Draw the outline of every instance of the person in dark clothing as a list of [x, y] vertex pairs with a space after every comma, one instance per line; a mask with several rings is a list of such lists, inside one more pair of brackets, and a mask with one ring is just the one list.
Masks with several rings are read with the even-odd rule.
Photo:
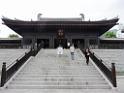
[[89, 55], [89, 49], [85, 49], [85, 52], [84, 52], [86, 60], [86, 63], [88, 66], [89, 62], [89, 57], [90, 53]]

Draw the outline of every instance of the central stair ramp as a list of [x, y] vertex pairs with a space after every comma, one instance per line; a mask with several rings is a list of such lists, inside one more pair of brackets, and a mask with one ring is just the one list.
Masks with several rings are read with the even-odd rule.
[[35, 57], [27, 63], [7, 86], [7, 89], [79, 89], [84, 90], [86, 89], [91, 90], [95, 89], [100, 90], [100, 89], [105, 90], [111, 90], [111, 88], [109, 84], [108, 83], [99, 72], [92, 63], [90, 61], [88, 66], [85, 61], [85, 57], [81, 51], [82, 50], [76, 49], [75, 51], [74, 60], [71, 59], [70, 51], [68, 49], [64, 49], [64, 54], [60, 56], [58, 56], [55, 49], [41, 49]]

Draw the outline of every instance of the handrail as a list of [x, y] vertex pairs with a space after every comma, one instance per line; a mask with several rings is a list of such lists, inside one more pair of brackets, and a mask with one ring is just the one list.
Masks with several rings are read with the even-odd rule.
[[93, 61], [99, 68], [106, 76], [111, 83], [114, 87], [117, 87], [116, 78], [116, 72], [115, 67], [115, 63], [110, 64], [113, 66], [110, 68], [109, 68], [102, 62], [104, 61], [98, 58], [100, 57], [96, 56], [96, 55], [93, 51], [92, 53], [90, 49], [89, 51], [90, 55], [90, 57]]
[[91, 50], [90, 51], [91, 53], [95, 53], [93, 54], [105, 65], [109, 70], [111, 70], [111, 66], [107, 64], [108, 63], [103, 60], [102, 59], [102, 58], [98, 56], [98, 55]]
[[26, 51], [25, 54], [22, 54], [19, 58], [14, 61], [6, 67], [8, 69], [12, 67], [15, 63], [23, 57], [25, 57], [23, 56], [30, 51]]

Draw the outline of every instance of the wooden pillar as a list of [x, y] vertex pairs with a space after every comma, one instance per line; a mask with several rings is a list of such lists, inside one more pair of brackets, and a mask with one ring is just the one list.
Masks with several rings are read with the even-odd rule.
[[97, 42], [98, 48], [100, 48], [100, 39], [98, 37], [97, 40], [98, 44]]
[[26, 48], [26, 38], [24, 36], [22, 40], [21, 39], [21, 44], [22, 48]]
[[50, 48], [54, 48], [54, 44], [55, 40], [54, 42], [54, 37], [50, 37], [49, 40], [49, 46]]
[[84, 48], [88, 48], [89, 46], [89, 39], [87, 37], [84, 42], [85, 42], [85, 44]]

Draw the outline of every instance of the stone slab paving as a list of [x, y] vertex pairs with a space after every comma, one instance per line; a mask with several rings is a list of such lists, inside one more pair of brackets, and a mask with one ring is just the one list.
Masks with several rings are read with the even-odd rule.
[[103, 59], [106, 64], [109, 65], [110, 68], [112, 62], [116, 63], [116, 64], [115, 67], [116, 65], [117, 75], [117, 85], [119, 89], [122, 93], [124, 93], [124, 87], [123, 89], [124, 83], [124, 49], [93, 49], [93, 50], [99, 57]]
[[26, 52], [29, 50], [27, 49], [0, 49], [0, 68], [1, 70], [2, 63], [5, 62], [7, 63], [7, 66], [12, 63], [12, 62], [18, 58]]
[[121, 93], [124, 93], [124, 76], [117, 76], [117, 82], [118, 88]]
[[0, 49], [0, 76], [1, 78], [1, 73], [3, 61], [4, 62], [8, 63], [6, 65], [8, 66], [18, 58], [24, 55], [26, 51], [27, 52], [30, 50], [26, 49]]
[[108, 65], [110, 67], [111, 67], [111, 63], [115, 63], [116, 65], [116, 67], [118, 74], [122, 74], [123, 71], [124, 73], [124, 49], [93, 49], [93, 50], [97, 56], [98, 55], [102, 60], [103, 58], [104, 63]]

